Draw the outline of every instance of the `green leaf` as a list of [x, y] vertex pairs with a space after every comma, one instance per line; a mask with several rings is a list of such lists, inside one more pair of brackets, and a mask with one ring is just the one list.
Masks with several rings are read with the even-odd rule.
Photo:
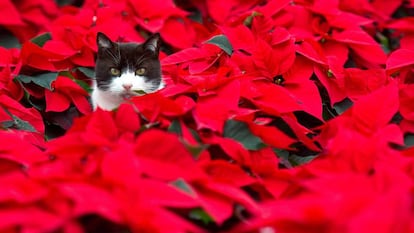
[[241, 143], [246, 149], [253, 150], [258, 150], [263, 148], [266, 146], [260, 138], [252, 134], [250, 130], [247, 125], [245, 123], [233, 120], [228, 120], [225, 125], [224, 130], [224, 137], [231, 138]]
[[86, 91], [89, 93], [93, 92], [92, 91], [92, 89], [89, 84], [88, 85], [85, 81], [77, 79], [73, 79], [74, 83], [75, 82]]
[[289, 159], [289, 152], [283, 149], [274, 148], [273, 151], [277, 154], [279, 158], [287, 160]]
[[[63, 76], [68, 77], [73, 81], [76, 83], [86, 91], [89, 93], [93, 92], [92, 91], [92, 89], [89, 84], [82, 80], [78, 79], [75, 78], [70, 71], [61, 71], [60, 70], [59, 75]], [[77, 68], [76, 68], [76, 69], [80, 70]], [[85, 69], [87, 69], [86, 67]]]
[[68, 77], [71, 79], [74, 79], [74, 77], [70, 71], [64, 70], [65, 71], [61, 71], [60, 70], [59, 75], [63, 76]]
[[134, 92], [140, 95], [143, 95], [148, 94], [143, 90], [134, 90]]
[[340, 115], [348, 109], [353, 106], [353, 102], [348, 98], [346, 98], [340, 102], [336, 103], [333, 107], [338, 114]]
[[297, 166], [305, 164], [310, 162], [315, 158], [318, 156], [300, 156], [293, 154], [289, 156], [289, 160], [290, 162], [293, 166]]
[[214, 221], [213, 219], [207, 212], [200, 208], [197, 208], [190, 211], [189, 216], [192, 220], [193, 219], [201, 221], [205, 224], [214, 223]]
[[198, 134], [193, 130], [192, 129], [188, 129], [194, 138], [199, 144], [200, 145], [192, 145], [183, 140], [182, 135], [182, 128], [179, 120], [173, 120], [171, 124], [168, 129], [168, 131], [176, 134], [180, 136], [181, 137], [181, 141], [189, 152], [192, 154], [193, 158], [198, 159], [198, 158], [202, 151], [205, 151], [203, 150], [207, 149], [208, 145], [201, 144], [201, 141]]
[[388, 38], [386, 36], [379, 32], [377, 32], [376, 35], [376, 37], [379, 41], [384, 52], [388, 54], [391, 50], [390, 49], [390, 42]]
[[411, 147], [414, 146], [414, 134], [407, 134], [404, 138], [404, 143], [407, 147]]
[[54, 73], [46, 73], [38, 75], [32, 76], [22, 75], [18, 75], [16, 78], [17, 80], [27, 84], [28, 83], [34, 83], [49, 90], [52, 90], [51, 83], [57, 78], [58, 74], [59, 73], [52, 72]]
[[171, 184], [175, 187], [179, 189], [192, 196], [195, 196], [195, 192], [192, 188], [184, 179], [180, 178], [178, 178], [178, 179], [172, 182]]
[[185, 142], [183, 142], [183, 143], [186, 148], [192, 155], [194, 159], [198, 159], [200, 155], [204, 150], [208, 148], [208, 145], [191, 145]]
[[233, 48], [228, 39], [226, 36], [221, 34], [222, 35], [217, 35], [213, 37], [204, 43], [212, 44], [216, 45], [229, 55], [232, 55], [233, 51]]
[[95, 77], [95, 71], [92, 69], [84, 67], [77, 67], [76, 69], [78, 70], [86, 76], [92, 79]]
[[274, 148], [273, 150], [278, 156], [280, 160], [280, 163], [284, 165], [285, 167], [290, 168], [296, 166], [302, 165], [308, 163], [318, 156], [314, 155], [310, 156], [299, 156], [295, 154], [293, 154], [288, 151], [281, 149]]
[[12, 117], [13, 117], [14, 124], [16, 127], [18, 129], [30, 132], [37, 132], [37, 130], [27, 121], [23, 120], [18, 117], [13, 115]]
[[73, 4], [74, 1], [72, 0], [55, 0], [55, 1], [60, 7]]
[[327, 72], [327, 76], [330, 78], [334, 77], [333, 71], [330, 69], [328, 69]]
[[[167, 131], [175, 133], [180, 136], [183, 136], [182, 131], [182, 129], [179, 121], [177, 120], [173, 120], [173, 121], [169, 127]], [[192, 135], [195, 140], [199, 143], [201, 143], [201, 140], [197, 132], [194, 130], [190, 128], [186, 128]]]
[[4, 129], [8, 129], [13, 127], [14, 125], [14, 121], [12, 120], [8, 121], [5, 121], [1, 122], [1, 128]]
[[253, 20], [256, 16], [258, 16], [262, 15], [261, 13], [254, 11], [253, 10], [252, 14], [247, 17], [246, 18], [243, 23], [245, 26], [250, 27], [251, 27]]
[[47, 33], [44, 33], [36, 37], [31, 39], [31, 43], [32, 42], [36, 44], [41, 47], [43, 47], [43, 46], [47, 41], [51, 39], [51, 35], [48, 31]]
[[171, 124], [168, 129], [169, 132], [176, 133], [176, 134], [181, 136], [182, 134], [182, 130], [180, 124], [181, 123], [177, 120], [173, 120]]
[[45, 99], [44, 98], [40, 99], [34, 98], [30, 98], [32, 97], [26, 90], [25, 95], [25, 99], [29, 104], [35, 108], [40, 111], [45, 111], [46, 105]]
[[20, 130], [31, 132], [37, 132], [37, 130], [28, 122], [16, 116], [11, 113], [5, 108], [3, 108], [6, 113], [13, 119], [12, 122], [14, 123], [11, 123], [11, 121], [3, 123], [2, 126], [6, 128], [11, 128], [13, 127]]
[[21, 45], [18, 39], [10, 32], [4, 29], [0, 29], [1, 40], [0, 41], [0, 47], [11, 48], [20, 48], [21, 46]]
[[279, 163], [283, 165], [287, 168], [289, 168], [293, 167], [293, 166], [289, 160], [289, 157], [290, 155], [288, 151], [282, 149], [274, 148], [273, 151], [277, 154], [279, 159]]
[[190, 12], [192, 13], [187, 17], [193, 21], [197, 22], [201, 24], [203, 24], [203, 17], [200, 11], [196, 10]]

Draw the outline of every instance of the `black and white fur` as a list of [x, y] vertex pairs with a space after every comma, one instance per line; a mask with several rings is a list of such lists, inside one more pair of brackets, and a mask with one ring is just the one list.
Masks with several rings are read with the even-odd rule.
[[[105, 110], [112, 110], [116, 108], [125, 100], [142, 93], [149, 93], [154, 92], [164, 87], [161, 75], [161, 68], [159, 58], [160, 39], [159, 34], [155, 34], [147, 39], [144, 43], [140, 44], [134, 43], [119, 43], [111, 41], [105, 34], [98, 32], [97, 39], [98, 50], [95, 69], [95, 78], [92, 85], [93, 90], [91, 95], [91, 99], [94, 110], [98, 107]], [[136, 71], [142, 68], [146, 71], [143, 75], [138, 75]], [[117, 75], [111, 74], [111, 69], [116, 69], [120, 73]]]

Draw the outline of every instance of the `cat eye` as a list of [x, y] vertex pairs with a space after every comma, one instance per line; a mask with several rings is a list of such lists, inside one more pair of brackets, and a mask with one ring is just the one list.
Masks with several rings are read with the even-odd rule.
[[141, 75], [145, 74], [146, 70], [145, 68], [140, 68], [135, 71], [136, 75]]
[[110, 71], [111, 75], [115, 76], [119, 76], [120, 74], [120, 70], [116, 68], [111, 68]]

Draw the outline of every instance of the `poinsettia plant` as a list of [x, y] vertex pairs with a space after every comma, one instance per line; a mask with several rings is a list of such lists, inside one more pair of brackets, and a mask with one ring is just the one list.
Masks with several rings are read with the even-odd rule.
[[[0, 4], [0, 198], [0, 232], [235, 232], [258, 233], [330, 232], [413, 232], [414, 149], [414, 49], [413, 2], [400, 0], [245, 0], [172, 0], [78, 1], [2, 0]], [[158, 31], [162, 39], [161, 65], [166, 87], [159, 91], [134, 97], [112, 111], [92, 110], [89, 99], [97, 49], [96, 36], [100, 31], [121, 42], [141, 42]]]

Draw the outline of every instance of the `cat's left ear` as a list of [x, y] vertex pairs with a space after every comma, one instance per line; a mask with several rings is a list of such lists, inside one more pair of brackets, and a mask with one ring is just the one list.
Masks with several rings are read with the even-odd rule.
[[160, 37], [159, 33], [155, 33], [146, 40], [143, 45], [145, 50], [148, 50], [158, 55], [160, 46]]
[[113, 43], [109, 38], [109, 37], [104, 34], [105, 33], [99, 32], [97, 34], [97, 42], [98, 48], [104, 48], [109, 49], [113, 47]]

